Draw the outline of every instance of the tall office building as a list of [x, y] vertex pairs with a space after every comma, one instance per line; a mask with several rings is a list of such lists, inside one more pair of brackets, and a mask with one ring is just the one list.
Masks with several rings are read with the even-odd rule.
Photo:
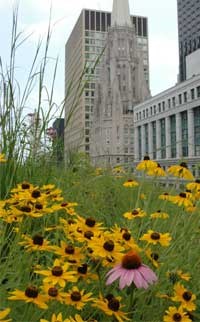
[[118, 164], [128, 164], [133, 162], [134, 154], [134, 140], [133, 136], [134, 130], [134, 123], [133, 114], [135, 106], [149, 97], [149, 90], [144, 75], [143, 58], [137, 43], [135, 28], [132, 23], [130, 18], [129, 5], [128, 0], [117, 0], [113, 2], [113, 9], [111, 17], [111, 26], [108, 31], [107, 39], [106, 43], [105, 54], [100, 65], [101, 69], [101, 74], [99, 80], [96, 84], [96, 100], [94, 110], [91, 140], [91, 156], [95, 165], [102, 166], [114, 166]]
[[179, 80], [183, 81], [187, 79], [197, 73], [200, 72], [200, 67], [198, 72], [197, 71], [200, 64], [200, 0], [177, 0], [178, 10], [178, 25], [179, 47]]
[[[67, 123], [65, 127], [65, 154], [74, 149], [88, 153], [90, 153], [90, 135], [93, 112], [95, 101], [95, 92], [96, 86], [100, 73], [100, 64], [94, 67], [94, 63], [101, 54], [106, 42], [108, 30], [111, 24], [111, 13], [109, 12], [91, 10], [83, 9], [78, 19], [66, 44], [65, 53], [65, 94], [66, 98], [65, 111], [65, 120]], [[131, 16], [131, 22], [135, 27], [137, 45], [140, 47], [143, 59], [144, 73], [147, 84], [149, 87], [149, 66], [148, 43], [148, 22], [146, 17], [136, 16]], [[84, 69], [84, 75], [81, 84], [80, 79]], [[83, 90], [81, 91], [83, 84], [85, 85]]]

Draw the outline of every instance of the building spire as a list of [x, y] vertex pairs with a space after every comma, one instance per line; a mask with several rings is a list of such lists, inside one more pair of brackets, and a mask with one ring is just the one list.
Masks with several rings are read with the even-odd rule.
[[113, 0], [113, 8], [111, 18], [111, 26], [128, 26], [132, 27], [132, 25], [130, 17], [129, 0]]

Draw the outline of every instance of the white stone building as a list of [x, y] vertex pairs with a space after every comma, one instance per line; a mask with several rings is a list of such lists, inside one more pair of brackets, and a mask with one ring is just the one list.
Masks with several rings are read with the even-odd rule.
[[94, 107], [93, 120], [93, 124], [91, 130], [91, 156], [92, 160], [95, 165], [113, 166], [117, 164], [127, 164], [133, 162], [134, 152], [134, 141], [133, 137], [134, 131], [134, 121], [133, 116], [134, 106], [143, 101], [150, 96], [148, 87], [144, 76], [143, 55], [138, 46], [135, 29], [131, 21], [128, 0], [113, 0], [113, 9], [111, 17], [111, 26], [108, 31], [104, 58], [101, 64], [101, 74], [96, 89], [96, 103]]
[[134, 131], [135, 153], [135, 162], [143, 159], [144, 155], [148, 154], [150, 158], [156, 160], [165, 167], [174, 164], [178, 163], [182, 160], [187, 161], [189, 166], [193, 171], [196, 176], [200, 176], [200, 74], [189, 79], [170, 88], [138, 105], [134, 109]]

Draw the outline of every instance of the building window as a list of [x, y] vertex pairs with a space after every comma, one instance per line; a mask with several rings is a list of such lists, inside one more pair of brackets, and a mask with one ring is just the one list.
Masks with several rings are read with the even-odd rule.
[[198, 107], [194, 109], [194, 140], [195, 152], [195, 156], [200, 156], [200, 107]]
[[182, 155], [183, 157], [187, 157], [188, 155], [188, 124], [187, 115], [187, 111], [185, 111], [181, 113], [181, 117], [182, 133]]
[[193, 100], [195, 98], [195, 94], [194, 89], [191, 89], [191, 99]]
[[163, 101], [162, 104], [163, 111], [165, 111], [165, 101]]
[[144, 125], [145, 135], [145, 154], [148, 154], [149, 153], [148, 140], [148, 124], [146, 124]]
[[176, 105], [176, 101], [175, 97], [172, 97], [172, 106], [175, 107]]
[[200, 86], [196, 87], [196, 94], [199, 99], [200, 95]]
[[101, 15], [101, 25], [102, 29], [101, 27], [102, 31], [106, 31], [105, 17], [105, 13], [102, 12]]
[[156, 114], [156, 105], [153, 106], [154, 110], [154, 114]]
[[165, 125], [165, 119], [161, 119], [160, 121], [161, 129], [161, 157], [162, 159], [166, 158], [166, 140]]
[[180, 94], [178, 95], [179, 103], [180, 104], [182, 104], [182, 94]]
[[147, 22], [146, 18], [143, 18], [143, 36], [146, 37], [147, 37]]
[[87, 30], [91, 29], [89, 27], [89, 12], [87, 9], [85, 12], [85, 29]]
[[171, 133], [170, 132], [171, 143], [170, 141], [171, 147], [171, 156], [172, 158], [176, 158], [176, 116], [174, 115], [173, 114], [170, 118], [170, 131]]
[[139, 16], [138, 18], [138, 35], [141, 36], [142, 36], [142, 20]]
[[143, 159], [142, 158], [142, 148], [141, 144], [142, 146], [141, 132], [141, 126], [139, 126], [138, 129], [138, 137], [139, 149], [138, 154], [139, 152], [139, 160]]
[[158, 103], [158, 111], [161, 112], [161, 103]]
[[168, 102], [168, 107], [170, 110], [171, 106], [171, 99], [169, 97]]
[[100, 31], [100, 12], [96, 12], [96, 30], [99, 31]]
[[152, 105], [150, 108], [150, 114], [152, 117]]
[[187, 92], [185, 92], [183, 93], [184, 99], [184, 103], [188, 102], [187, 101]]
[[152, 123], [152, 129], [153, 143], [153, 159], [156, 159], [156, 121], [155, 121], [153, 122]]
[[90, 28], [91, 30], [95, 30], [95, 12], [94, 11], [90, 11], [91, 17], [90, 16], [91, 20], [91, 24]]

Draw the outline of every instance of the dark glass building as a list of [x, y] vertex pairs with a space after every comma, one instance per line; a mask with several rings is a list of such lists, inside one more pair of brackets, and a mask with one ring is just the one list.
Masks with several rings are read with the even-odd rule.
[[186, 56], [190, 54], [200, 48], [200, 0], [177, 0], [178, 16], [178, 25], [179, 47], [179, 77], [180, 81], [186, 80]]

